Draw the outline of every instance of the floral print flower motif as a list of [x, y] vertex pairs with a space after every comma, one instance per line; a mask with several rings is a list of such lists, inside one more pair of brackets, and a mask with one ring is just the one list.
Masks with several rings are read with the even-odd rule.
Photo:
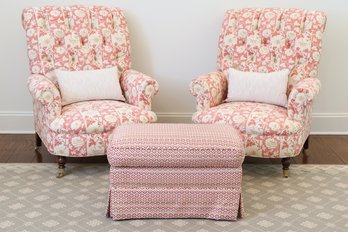
[[81, 123], [83, 123], [79, 120], [73, 120], [75, 121], [71, 122], [71, 126], [69, 127], [73, 130], [76, 130], [81, 127]]
[[100, 10], [99, 13], [100, 15], [105, 17], [106, 16], [108, 15], [108, 11], [104, 10]]
[[59, 16], [60, 12], [61, 11], [55, 10], [51, 10], [50, 13], [51, 16], [55, 17]]
[[315, 53], [314, 51], [312, 57], [314, 61], [319, 62], [320, 58], [320, 53], [316, 51]]
[[286, 37], [290, 40], [294, 40], [296, 37], [296, 33], [293, 31], [287, 31], [286, 33]]
[[35, 35], [35, 34], [37, 31], [38, 30], [30, 29], [26, 31], [28, 32], [26, 33], [28, 37], [36, 36]]
[[113, 33], [111, 36], [112, 42], [115, 44], [122, 44], [124, 40], [125, 39], [123, 35], [118, 33]]
[[307, 20], [306, 19], [304, 27], [305, 31], [306, 31], [313, 27], [313, 23], [311, 21]]
[[259, 50], [260, 54], [265, 55], [267, 55], [270, 51], [270, 49], [268, 47], [264, 46], [262, 46], [262, 48], [261, 46]]
[[28, 52], [28, 56], [30, 60], [35, 59], [37, 57], [37, 53], [33, 50], [29, 50]]
[[300, 14], [296, 12], [291, 14], [290, 13], [290, 17], [293, 19], [296, 19], [300, 17]]
[[326, 22], [326, 17], [324, 15], [320, 14], [318, 14], [317, 16], [316, 14], [316, 19], [319, 24], [324, 25]]
[[103, 29], [102, 30], [102, 35], [105, 37], [109, 37], [111, 34], [112, 33], [110, 29], [106, 28], [105, 28]]
[[82, 10], [78, 9], [74, 11], [74, 13], [77, 17], [81, 18], [86, 17], [86, 12]]
[[40, 71], [40, 67], [36, 65], [35, 65], [31, 67], [31, 72], [34, 73], [38, 73]]
[[237, 44], [237, 37], [235, 35], [231, 34], [224, 37], [224, 43], [229, 44], [232, 46], [233, 46]]
[[296, 95], [296, 97], [295, 101], [298, 103], [303, 104], [307, 99], [307, 98], [306, 94], [302, 93], [300, 93]]
[[246, 38], [248, 34], [246, 30], [244, 29], [240, 29], [238, 32], [238, 37], [242, 38]]
[[90, 35], [88, 39], [89, 40], [89, 44], [92, 46], [100, 46], [102, 44], [103, 40], [102, 41], [102, 36], [96, 33], [91, 35]]
[[247, 40], [247, 45], [253, 48], [258, 47], [261, 45], [261, 38], [257, 35], [252, 35], [248, 37]]
[[277, 47], [280, 48], [284, 46], [285, 44], [285, 39], [284, 37], [280, 35], [277, 35], [271, 38], [271, 43], [273, 47]]
[[291, 49], [286, 49], [284, 52], [286, 56], [290, 57], [294, 55], [295, 54], [293, 50]]
[[252, 16], [251, 13], [252, 12], [245, 12], [243, 15], [243, 17], [248, 18]]
[[87, 37], [89, 32], [90, 31], [86, 28], [81, 28], [79, 31], [79, 35], [82, 37]]
[[116, 116], [112, 115], [108, 115], [104, 118], [110, 123], [116, 123], [117, 121], [117, 120]]
[[145, 94], [146, 94], [151, 96], [155, 91], [154, 86], [150, 85], [149, 85], [145, 88]]
[[310, 49], [311, 45], [311, 41], [306, 37], [301, 37], [303, 38], [300, 38], [296, 40], [296, 44], [295, 46], [301, 50], [303, 50]]
[[273, 149], [277, 147], [278, 145], [277, 141], [271, 138], [270, 138], [266, 140], [266, 146], [271, 149]]
[[41, 46], [41, 48], [49, 48], [53, 46], [54, 44], [54, 39], [50, 36], [47, 34], [45, 35], [44, 35], [40, 37], [39, 38], [39, 42]]
[[193, 88], [193, 92], [194, 92], [199, 95], [200, 94], [202, 94], [204, 90], [202, 86], [200, 85], [194, 85]]
[[274, 18], [275, 17], [275, 13], [273, 12], [269, 12], [265, 13], [265, 18], [270, 19]]
[[75, 137], [73, 138], [72, 138], [71, 142], [74, 147], [82, 147], [84, 144], [83, 138], [82, 140], [80, 137]]
[[322, 38], [323, 33], [320, 31], [319, 31], [315, 33], [316, 39], [321, 40]]
[[266, 38], [270, 37], [272, 35], [272, 31], [270, 29], [266, 29], [262, 31], [262, 36]]
[[42, 93], [42, 97], [43, 101], [48, 102], [52, 102], [53, 100], [53, 95], [50, 91], [46, 91]]
[[55, 51], [56, 53], [61, 55], [66, 53], [66, 49], [63, 47], [57, 47]]
[[60, 29], [54, 29], [53, 34], [54, 32], [55, 37], [59, 39], [63, 38], [65, 35], [64, 31]]
[[81, 43], [79, 36], [75, 34], [71, 34], [66, 36], [65, 37], [65, 46], [69, 48], [73, 48], [80, 47]]

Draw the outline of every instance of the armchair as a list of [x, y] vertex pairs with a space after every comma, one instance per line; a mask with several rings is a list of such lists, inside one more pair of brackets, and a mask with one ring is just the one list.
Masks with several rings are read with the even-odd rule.
[[[47, 6], [39, 8], [25, 8], [22, 14], [22, 20], [23, 26], [26, 31], [29, 62], [31, 75], [28, 80], [28, 87], [33, 100], [33, 106], [35, 122], [36, 140], [36, 149], [43, 142], [50, 154], [58, 156], [58, 170], [57, 177], [64, 176], [66, 157], [83, 157], [104, 155], [113, 129], [123, 123], [151, 123], [157, 120], [155, 113], [151, 111], [151, 97], [158, 92], [158, 83], [153, 79], [141, 73], [131, 69], [130, 45], [128, 30], [123, 12], [117, 8], [93, 6], [89, 7], [81, 6]], [[84, 70], [105, 68], [117, 66], [121, 74], [120, 84], [127, 102], [104, 100], [80, 102], [62, 106], [59, 86], [53, 71], [60, 68], [67, 70]]]
[[[218, 45], [218, 71], [201, 76], [191, 82], [190, 91], [196, 98], [196, 111], [192, 117], [193, 123], [224, 123], [231, 124], [240, 131], [244, 140], [247, 156], [270, 158], [281, 158], [284, 177], [288, 177], [288, 172], [290, 164], [290, 157], [298, 156], [303, 146], [307, 150], [312, 110], [312, 104], [320, 89], [320, 82], [317, 78], [317, 72], [320, 56], [322, 35], [325, 29], [326, 17], [324, 13], [316, 11], [308, 11], [301, 9], [290, 9], [268, 8], [260, 9], [247, 8], [227, 11], [223, 23]], [[267, 72], [278, 71], [286, 68], [291, 70], [288, 83], [288, 108], [256, 102], [225, 102], [227, 92], [228, 70], [231, 66], [242, 71]]]

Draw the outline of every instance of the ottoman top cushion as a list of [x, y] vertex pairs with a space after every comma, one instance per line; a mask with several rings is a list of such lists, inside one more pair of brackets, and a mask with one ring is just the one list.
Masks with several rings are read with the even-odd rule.
[[229, 125], [211, 124], [164, 124], [157, 123], [153, 124], [128, 124], [117, 127], [114, 131], [107, 150], [107, 155], [110, 166], [129, 167], [240, 167], [244, 159], [245, 152], [243, 142], [239, 132]]

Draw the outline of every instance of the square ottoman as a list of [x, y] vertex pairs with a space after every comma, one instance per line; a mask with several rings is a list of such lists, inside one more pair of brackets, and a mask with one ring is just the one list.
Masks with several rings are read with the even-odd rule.
[[245, 153], [243, 143], [239, 132], [229, 125], [175, 124], [157, 124], [133, 124], [119, 126], [114, 131], [107, 152], [107, 156], [110, 166], [110, 185], [107, 215], [115, 220], [146, 218], [203, 218], [221, 220], [236, 220], [238, 216], [242, 216], [241, 182], [242, 178], [242, 164]]

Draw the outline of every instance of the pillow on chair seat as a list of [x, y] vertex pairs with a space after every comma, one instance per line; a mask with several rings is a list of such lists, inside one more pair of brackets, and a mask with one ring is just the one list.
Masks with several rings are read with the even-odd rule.
[[97, 70], [77, 71], [71, 71], [55, 70], [59, 87], [61, 93], [62, 101], [62, 106], [77, 102], [92, 100], [114, 100], [125, 101], [121, 88], [119, 81], [119, 77], [118, 70], [115, 66], [111, 68], [101, 69]]
[[280, 71], [268, 73], [248, 72], [244, 72], [231, 68], [229, 69], [228, 86], [228, 93], [226, 101], [229, 102], [248, 101], [265, 103], [287, 107], [288, 102], [286, 93], [287, 91], [288, 76], [290, 72], [288, 69], [285, 69]]

